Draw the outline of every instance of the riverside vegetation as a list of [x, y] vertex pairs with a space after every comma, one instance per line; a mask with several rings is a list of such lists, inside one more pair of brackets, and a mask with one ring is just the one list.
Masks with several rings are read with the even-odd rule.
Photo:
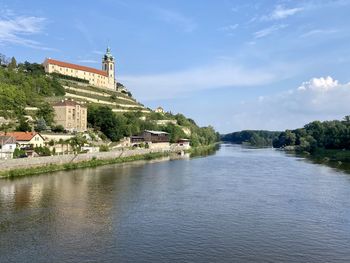
[[221, 136], [221, 140], [224, 141], [233, 143], [246, 145], [254, 147], [272, 147], [273, 141], [279, 136], [281, 132], [276, 131], [256, 130], [242, 130], [244, 131], [235, 132], [224, 135]]
[[331, 162], [333, 161], [341, 165], [343, 161], [350, 164], [350, 116], [345, 116], [342, 120], [322, 121], [314, 121], [307, 124], [302, 128], [291, 130], [286, 130], [282, 132], [272, 131], [262, 131], [248, 130], [222, 135], [221, 140], [239, 144], [243, 144], [256, 147], [273, 147], [278, 149], [282, 149], [300, 154], [304, 156], [309, 155], [315, 162]]

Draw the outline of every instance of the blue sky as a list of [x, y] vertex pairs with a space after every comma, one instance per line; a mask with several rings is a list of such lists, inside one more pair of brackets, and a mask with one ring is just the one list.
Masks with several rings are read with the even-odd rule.
[[244, 129], [264, 129], [277, 130], [300, 127], [307, 122], [317, 119], [323, 120], [337, 118], [350, 114], [350, 0], [311, 0], [299, 1], [277, 0], [245, 1], [223, 0], [179, 0], [175, 1], [159, 0], [81, 0], [39, 1], [0, 0], [0, 53], [16, 57], [18, 61], [41, 62], [48, 57], [99, 68], [102, 54], [109, 43], [117, 62], [117, 79], [126, 85], [139, 101], [152, 108], [160, 105], [173, 113], [181, 112], [194, 119], [201, 125], [212, 125], [222, 133]]

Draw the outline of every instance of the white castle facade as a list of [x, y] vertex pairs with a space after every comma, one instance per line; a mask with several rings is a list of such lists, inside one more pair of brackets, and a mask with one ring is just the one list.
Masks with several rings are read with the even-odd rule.
[[98, 87], [106, 89], [117, 90], [117, 83], [115, 77], [115, 60], [111, 53], [110, 47], [108, 47], [105, 54], [102, 59], [102, 70], [74, 64], [56, 60], [50, 58], [46, 59], [43, 63], [44, 68], [46, 73], [56, 73], [89, 81], [89, 84]]

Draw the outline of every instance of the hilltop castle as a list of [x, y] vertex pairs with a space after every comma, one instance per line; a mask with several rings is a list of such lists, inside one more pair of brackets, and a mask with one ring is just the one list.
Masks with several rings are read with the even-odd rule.
[[56, 73], [89, 81], [89, 84], [102, 88], [114, 90], [117, 90], [117, 83], [115, 77], [115, 61], [113, 56], [112, 56], [110, 48], [108, 47], [105, 54], [102, 59], [102, 70], [97, 69], [79, 65], [69, 63], [56, 60], [50, 58], [46, 59], [43, 63], [44, 68], [46, 73]]

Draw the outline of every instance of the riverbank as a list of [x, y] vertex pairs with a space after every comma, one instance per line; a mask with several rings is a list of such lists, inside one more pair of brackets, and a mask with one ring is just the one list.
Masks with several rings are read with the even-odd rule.
[[40, 174], [58, 171], [70, 170], [82, 168], [90, 168], [105, 165], [123, 163], [144, 160], [152, 160], [164, 157], [168, 157], [173, 154], [176, 154], [182, 151], [195, 156], [210, 154], [218, 148], [218, 144], [196, 147], [186, 151], [179, 148], [171, 151], [164, 151], [160, 150], [156, 151], [147, 149], [131, 150], [126, 150], [111, 152], [104, 152], [92, 154], [67, 155], [65, 156], [54, 156], [23, 159], [17, 159], [7, 160], [1, 163], [0, 164], [1, 169], [0, 174], [0, 178], [15, 178]]
[[290, 155], [304, 158], [312, 162], [313, 163], [318, 164], [325, 165], [332, 168], [335, 168], [347, 173], [350, 173], [350, 151], [348, 150], [322, 149], [318, 149], [315, 151], [311, 153], [307, 152], [300, 152], [293, 150], [288, 150], [282, 149], [282, 151], [286, 152], [287, 155]]
[[52, 172], [59, 171], [70, 170], [82, 168], [90, 168], [105, 165], [123, 163], [144, 160], [151, 160], [155, 159], [169, 156], [170, 152], [159, 152], [155, 153], [150, 153], [146, 154], [115, 158], [116, 159], [96, 159], [94, 158], [90, 160], [75, 163], [55, 164], [50, 164], [42, 166], [28, 168], [24, 168], [9, 170], [4, 172], [0, 172], [0, 178], [15, 178], [34, 175]]

